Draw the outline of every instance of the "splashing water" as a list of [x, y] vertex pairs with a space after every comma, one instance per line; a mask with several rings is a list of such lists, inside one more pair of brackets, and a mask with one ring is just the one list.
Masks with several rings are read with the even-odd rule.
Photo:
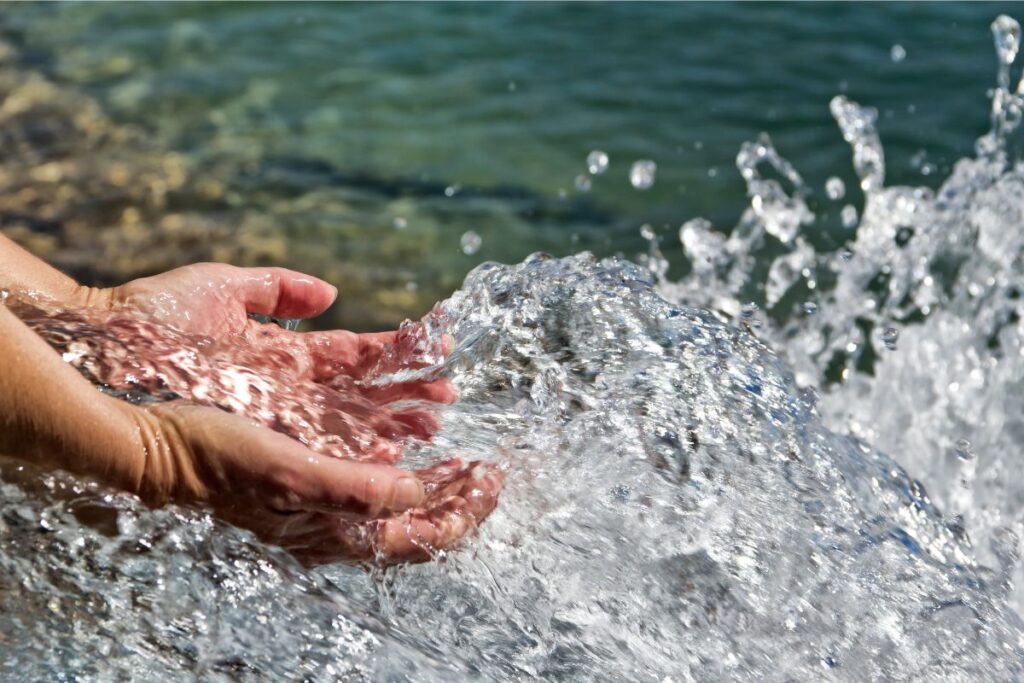
[[650, 160], [638, 160], [631, 165], [629, 176], [631, 185], [638, 190], [647, 190], [654, 186], [657, 167], [655, 162]]
[[1024, 93], [1009, 86], [1019, 38], [1017, 22], [1002, 16], [993, 26], [1001, 62], [991, 132], [979, 140], [977, 158], [961, 160], [939, 190], [884, 186], [884, 158], [872, 111], [839, 96], [830, 107], [848, 144], [865, 200], [850, 241], [834, 252], [817, 251], [806, 236], [814, 222], [802, 178], [765, 137], [742, 146], [737, 161], [751, 204], [729, 233], [696, 218], [679, 228], [691, 273], [672, 283], [656, 239], [641, 265], [580, 255], [558, 260], [537, 254], [518, 266], [481, 265], [425, 325], [431, 339], [446, 331], [458, 341], [445, 369], [462, 394], [431, 443], [417, 444], [410, 458], [450, 454], [502, 463], [510, 473], [500, 506], [465, 548], [425, 565], [373, 573], [341, 565], [306, 573], [285, 556], [192, 510], [142, 511], [131, 498], [96, 491], [55, 475], [36, 482], [5, 463], [0, 538], [3, 626], [8, 664], [31, 678], [63, 671], [90, 678], [158, 668], [170, 678], [361, 680], [523, 679], [620, 680], [767, 679], [1015, 679], [1024, 674], [1020, 542], [1024, 529], [1024, 484], [1019, 445], [1024, 439], [1024, 339], [1019, 286], [1024, 248], [1024, 166], [1011, 159]]

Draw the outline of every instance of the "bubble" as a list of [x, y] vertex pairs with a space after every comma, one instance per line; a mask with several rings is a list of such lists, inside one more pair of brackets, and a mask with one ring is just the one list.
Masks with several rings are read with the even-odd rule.
[[574, 183], [575, 189], [579, 192], [584, 193], [589, 192], [592, 186], [592, 182], [589, 176], [585, 174], [580, 174], [576, 176]]
[[955, 450], [957, 457], [961, 460], [965, 461], [973, 459], [974, 455], [972, 445], [970, 441], [964, 438], [957, 440], [955, 446]]
[[589, 172], [593, 175], [601, 175], [606, 171], [609, 163], [609, 156], [604, 152], [599, 150], [595, 150], [590, 152], [587, 158], [587, 167]]
[[835, 201], [841, 200], [845, 195], [845, 184], [839, 177], [831, 177], [827, 179], [825, 186], [826, 193], [829, 199]]
[[407, 220], [403, 217], [395, 217], [393, 220], [393, 227], [398, 230], [403, 230], [407, 228], [408, 224]]
[[461, 248], [464, 254], [471, 255], [477, 253], [482, 245], [482, 238], [474, 231], [471, 230], [466, 232], [461, 236], [460, 243]]
[[890, 350], [896, 350], [899, 337], [899, 330], [892, 327], [888, 327], [884, 329], [881, 338], [886, 348]]
[[641, 190], [647, 190], [653, 186], [657, 167], [655, 162], [651, 160], [639, 160], [634, 162], [630, 170], [630, 182], [634, 188]]
[[446, 197], [452, 197], [456, 194], [461, 190], [461, 186], [457, 184], [449, 186], [445, 188], [444, 193]]
[[656, 239], [656, 234], [653, 228], [648, 224], [646, 224], [641, 227], [640, 232], [641, 236], [648, 241], [652, 241]]
[[803, 303], [803, 310], [806, 315], [810, 316], [815, 315], [818, 311], [818, 307], [816, 303], [811, 301]]
[[890, 51], [890, 56], [891, 60], [895, 63], [899, 63], [903, 61], [906, 57], [906, 51], [904, 47], [898, 44], [894, 44]]
[[842, 208], [840, 216], [843, 227], [848, 229], [852, 229], [856, 227], [858, 223], [858, 213], [856, 209], [853, 205], [847, 204]]

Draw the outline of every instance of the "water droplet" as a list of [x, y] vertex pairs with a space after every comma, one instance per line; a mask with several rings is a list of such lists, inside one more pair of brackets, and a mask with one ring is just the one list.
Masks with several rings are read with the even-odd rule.
[[894, 44], [891, 48], [890, 53], [891, 60], [895, 63], [899, 63], [903, 61], [906, 57], [906, 50], [902, 46], [898, 44]]
[[587, 158], [587, 167], [589, 172], [593, 175], [601, 175], [607, 170], [609, 162], [609, 156], [604, 152], [599, 150], [595, 150], [590, 152]]
[[656, 234], [653, 229], [649, 224], [646, 224], [641, 227], [640, 232], [641, 236], [646, 240], [650, 242], [656, 239]]
[[457, 184], [445, 187], [444, 193], [446, 197], [452, 197], [461, 190], [461, 186]]
[[1012, 64], [1018, 53], [1020, 45], [1020, 25], [1015, 19], [1005, 15], [1000, 15], [991, 26], [994, 36], [996, 49], [1001, 63], [1008, 66]]
[[840, 216], [843, 227], [848, 229], [852, 229], [856, 227], [858, 223], [858, 214], [856, 208], [852, 205], [847, 204], [842, 208]]
[[482, 238], [475, 232], [471, 230], [466, 232], [461, 236], [460, 243], [461, 248], [464, 254], [469, 255], [475, 254], [480, 248], [482, 244]]
[[842, 199], [845, 195], [845, 184], [839, 177], [830, 177], [826, 182], [825, 187], [826, 193], [829, 199], [835, 201]]
[[640, 190], [646, 190], [653, 186], [657, 167], [655, 162], [651, 160], [639, 160], [634, 162], [630, 170], [630, 181], [633, 187]]
[[818, 307], [816, 303], [811, 301], [803, 303], [803, 310], [805, 314], [809, 316], [814, 315], [818, 312]]
[[592, 182], [589, 176], [585, 174], [580, 174], [576, 176], [574, 183], [575, 189], [579, 192], [584, 193], [589, 192], [592, 186]]
[[886, 348], [890, 350], [896, 350], [899, 337], [899, 330], [892, 327], [888, 327], [884, 329], [881, 338]]
[[393, 227], [398, 230], [404, 230], [408, 225], [407, 219], [403, 217], [395, 217], [393, 220]]
[[972, 445], [970, 441], [966, 439], [959, 439], [955, 445], [955, 451], [958, 458], [965, 461], [973, 459], [974, 455]]

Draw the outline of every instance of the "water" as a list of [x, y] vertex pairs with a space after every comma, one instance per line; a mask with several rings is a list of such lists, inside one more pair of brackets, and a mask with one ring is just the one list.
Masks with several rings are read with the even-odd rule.
[[[52, 475], [37, 483], [5, 461], [0, 534], [0, 573], [5, 666], [30, 677], [110, 678], [157, 668], [178, 679], [446, 680], [750, 680], [1015, 680], [1024, 666], [1021, 543], [1024, 515], [1020, 446], [1023, 437], [1024, 329], [1020, 308], [1024, 167], [1018, 160], [1021, 97], [1015, 21], [1002, 17], [994, 26], [999, 61], [988, 132], [938, 177], [895, 173], [907, 157], [881, 142], [878, 130], [887, 120], [851, 93], [831, 99], [834, 138], [846, 140], [848, 173], [818, 172], [779, 137], [751, 135], [732, 150], [746, 194], [734, 226], [712, 213], [665, 230], [632, 226], [646, 252], [637, 262], [581, 254], [559, 259], [536, 253], [513, 267], [484, 262], [423, 326], [429, 340], [450, 332], [457, 343], [444, 368], [461, 393], [431, 442], [410, 443], [406, 459], [427, 464], [456, 454], [506, 468], [506, 484], [499, 506], [462, 549], [440, 553], [436, 562], [380, 572], [339, 565], [306, 572], [289, 557], [193, 510], [143, 511], [131, 500]], [[827, 204], [853, 207], [857, 217], [849, 230], [824, 231], [813, 195], [833, 175], [844, 178], [847, 195]], [[607, 148], [610, 178], [618, 161], [645, 158]], [[900, 37], [910, 65], [921, 48]], [[658, 182], [643, 197], [655, 197], [664, 180], [660, 161]], [[896, 41], [882, 35], [881, 61]], [[588, 144], [574, 162], [585, 167]]]
[[[203, 258], [288, 265], [326, 278], [341, 287], [341, 302], [322, 324], [375, 330], [413, 318], [458, 288], [467, 271], [485, 259], [516, 263], [533, 251], [634, 256], [646, 248], [636, 229], [647, 222], [672, 242], [680, 222], [698, 215], [731, 226], [744, 205], [746, 187], [731, 165], [737, 149], [764, 130], [809, 180], [807, 203], [817, 217], [816, 239], [846, 240], [839, 212], [823, 192], [823, 180], [834, 175], [847, 182], [852, 207], [863, 202], [828, 110], [829, 99], [840, 93], [878, 108], [891, 183], [936, 186], [988, 127], [985, 105], [992, 57], [984, 35], [1001, 5], [936, 4], [848, 6], [831, 4], [530, 5], [405, 7], [387, 4], [151, 5], [70, 4], [6, 7], [0, 29], [14, 47], [14, 63], [58, 87], [56, 96], [36, 86], [19, 98], [45, 126], [25, 124], [31, 150], [4, 148], [3, 162], [24, 194], [10, 193], [3, 208], [13, 215], [40, 219], [50, 236], [31, 223], [37, 250], [86, 278], [110, 282]], [[61, 184], [25, 180], [40, 163], [17, 163], [55, 137], [82, 173], [65, 168]], [[629, 183], [630, 165], [649, 159], [659, 168], [656, 185], [640, 192]], [[593, 176], [588, 193], [573, 186], [594, 150], [608, 155], [608, 172]], [[459, 237], [471, 229], [483, 238], [479, 253], [464, 254]], [[84, 125], [67, 131], [55, 114], [66, 110]], [[890, 58], [895, 44], [908, 56], [898, 63]], [[672, 262], [673, 277], [685, 275], [682, 262]], [[68, 91], [89, 99], [67, 103]], [[84, 131], [91, 144], [73, 144]], [[85, 225], [67, 227], [70, 215]]]

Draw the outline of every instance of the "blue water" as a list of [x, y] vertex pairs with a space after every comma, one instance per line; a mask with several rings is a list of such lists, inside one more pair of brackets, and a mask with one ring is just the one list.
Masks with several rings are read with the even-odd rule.
[[[366, 232], [315, 235], [340, 253], [386, 239], [396, 215], [420, 236], [409, 248], [373, 251], [373, 258], [404, 267], [425, 293], [416, 306], [453, 290], [468, 269], [483, 259], [515, 261], [540, 248], [562, 255], [586, 248], [601, 254], [642, 252], [639, 226], [651, 222], [674, 250], [678, 223], [698, 215], [729, 226], [743, 207], [745, 188], [732, 162], [741, 143], [769, 131], [780, 151], [798, 165], [814, 192], [810, 202], [824, 230], [838, 230], [838, 208], [825, 200], [823, 181], [835, 174], [854, 187], [849, 155], [828, 113], [827, 101], [839, 92], [879, 109], [890, 182], [934, 185], [988, 126], [986, 96], [994, 66], [988, 24], [1007, 7], [997, 4], [520, 4], [98, 4], [8, 8], [4, 23], [20, 32], [54, 78], [94, 95], [117, 120], [143, 124], [163, 145], [200, 159], [238, 158], [285, 172], [290, 191], [308, 191], [329, 182], [330, 173], [365, 179], [409, 196], [396, 207], [394, 193], [371, 196]], [[607, 151], [612, 164], [585, 195], [573, 188], [591, 149]], [[636, 159], [653, 159], [658, 165], [655, 186], [645, 193], [629, 186], [628, 169]], [[461, 254], [458, 238], [469, 229], [483, 237], [479, 253]], [[309, 171], [309, 162], [328, 162], [331, 172]], [[313, 240], [299, 225], [288, 239]], [[897, 44], [906, 58], [896, 63], [890, 54]]]
[[[1018, 680], [1024, 667], [1024, 456], [1023, 167], [1019, 161], [1020, 64], [1010, 66], [1021, 28], [1007, 16], [994, 24], [1006, 60], [992, 108], [986, 92], [996, 82], [991, 26], [999, 5], [74, 5], [5, 7], [0, 29], [0, 228], [86, 281], [113, 281], [203, 258], [302, 267], [337, 282], [342, 295], [323, 325], [386, 326], [454, 292], [427, 320], [451, 333], [456, 345], [444, 368], [461, 393], [431, 444], [410, 444], [404, 464], [457, 454], [504, 467], [507, 485], [495, 512], [465, 544], [432, 562], [383, 572], [338, 565], [315, 571], [196, 510], [151, 509], [55, 475], [27, 485], [25, 468], [0, 459], [0, 671], [35, 678], [134, 677], [152, 669], [168, 680]], [[583, 193], [573, 183], [595, 148], [610, 154], [611, 168]], [[631, 188], [627, 169], [638, 158], [658, 163], [652, 189]], [[579, 253], [560, 259], [522, 255], [537, 250], [630, 255], [637, 263]], [[846, 184], [844, 199], [826, 197], [837, 178]], [[850, 153], [869, 161], [854, 178]], [[733, 165], [742, 144], [745, 183]], [[841, 228], [839, 210], [858, 217]]]

